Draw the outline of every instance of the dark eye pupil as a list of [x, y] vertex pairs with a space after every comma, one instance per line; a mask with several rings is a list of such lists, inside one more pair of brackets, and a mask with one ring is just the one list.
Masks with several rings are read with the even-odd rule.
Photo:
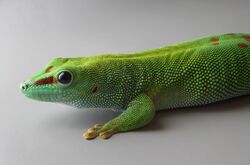
[[59, 73], [58, 77], [58, 81], [63, 84], [67, 84], [71, 82], [72, 76], [68, 71], [61, 71], [63, 72]]

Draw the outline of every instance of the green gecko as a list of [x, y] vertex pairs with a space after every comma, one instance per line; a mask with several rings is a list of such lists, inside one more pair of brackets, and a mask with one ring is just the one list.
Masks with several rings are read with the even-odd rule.
[[104, 139], [111, 137], [115, 133], [133, 130], [145, 126], [154, 118], [156, 111], [160, 110], [203, 105], [243, 95], [249, 94], [250, 90], [250, 34], [238, 33], [231, 33], [221, 35], [207, 36], [199, 39], [145, 51], [127, 54], [109, 54], [90, 57], [62, 58], [57, 58], [48, 63], [44, 68], [30, 79], [22, 83], [20, 87], [21, 92], [26, 96], [33, 99], [43, 101], [64, 103], [70, 105], [80, 108], [102, 108], [115, 110], [121, 112], [119, 116], [111, 120], [104, 124], [97, 124], [86, 131], [82, 136], [86, 139], [92, 139], [99, 136]]

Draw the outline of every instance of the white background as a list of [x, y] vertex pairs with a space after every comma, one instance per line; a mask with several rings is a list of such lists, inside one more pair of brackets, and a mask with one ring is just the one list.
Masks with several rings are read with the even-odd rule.
[[201, 165], [250, 165], [250, 97], [244, 97], [209, 106], [171, 111], [160, 112], [151, 124], [140, 130], [126, 133], [118, 134], [107, 140], [96, 139], [91, 141], [82, 140], [82, 133], [89, 127], [96, 123], [100, 123], [110, 120], [119, 114], [112, 112], [107, 112], [88, 110], [80, 110], [63, 105], [57, 104], [38, 102], [25, 98], [19, 91], [19, 83], [23, 80], [28, 78], [42, 68], [47, 62], [56, 57], [92, 56], [96, 54], [111, 53], [123, 53], [144, 50], [188, 40], [207, 35], [231, 32], [250, 32], [250, 1], [245, 0], [216, 0], [206, 1], [184, 0], [180, 1], [154, 0], [88, 0], [0, 0], [0, 101], [1, 105], [0, 112], [0, 165], [44, 165], [123, 164], [138, 164]]

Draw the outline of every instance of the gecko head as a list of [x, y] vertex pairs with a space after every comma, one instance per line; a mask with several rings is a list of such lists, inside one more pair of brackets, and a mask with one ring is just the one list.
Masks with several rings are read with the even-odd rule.
[[[32, 99], [42, 101], [53, 102], [57, 102], [69, 104], [75, 104], [76, 106], [81, 103], [79, 103], [79, 98], [84, 100], [85, 94], [93, 88], [93, 84], [88, 82], [88, 74], [84, 71], [85, 69], [82, 62], [86, 58], [56, 58], [50, 62], [40, 71], [32, 77], [32, 78], [21, 83], [20, 88], [21, 92], [26, 96]], [[84, 76], [85, 82], [81, 81]]]

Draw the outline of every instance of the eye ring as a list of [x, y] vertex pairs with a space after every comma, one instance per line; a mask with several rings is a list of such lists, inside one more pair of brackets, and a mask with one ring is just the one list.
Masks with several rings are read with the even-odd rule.
[[73, 80], [73, 75], [70, 71], [66, 70], [62, 70], [58, 72], [56, 77], [58, 82], [62, 85], [66, 86], [70, 85]]

